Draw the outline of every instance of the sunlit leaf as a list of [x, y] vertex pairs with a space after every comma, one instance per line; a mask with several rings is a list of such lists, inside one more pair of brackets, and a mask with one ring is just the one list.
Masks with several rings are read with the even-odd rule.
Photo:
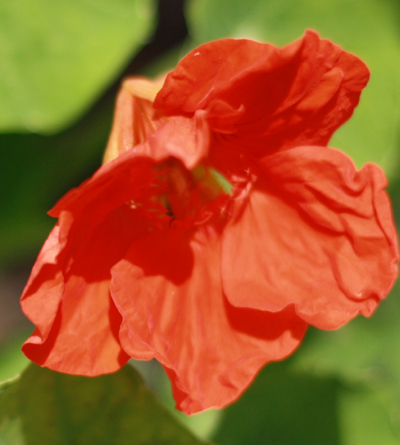
[[390, 411], [385, 403], [385, 396], [380, 391], [368, 389], [348, 390], [343, 389], [339, 396], [339, 407], [341, 430], [341, 445], [400, 445], [400, 437], [393, 421], [393, 414], [397, 414]]
[[128, 366], [115, 374], [92, 378], [62, 374], [31, 365], [20, 378], [0, 387], [0, 441], [8, 445], [31, 444], [119, 445], [199, 445], [203, 444], [174, 419], [158, 402], [152, 393], [147, 390], [137, 372]]
[[0, 383], [10, 379], [14, 377], [24, 370], [30, 361], [25, 357], [21, 350], [22, 343], [26, 340], [28, 333], [24, 331], [18, 334], [11, 338], [0, 347]]
[[[398, 322], [400, 315], [400, 285], [396, 287], [386, 301], [382, 302], [375, 314], [369, 319], [359, 317], [340, 329], [332, 332], [312, 330], [296, 356], [294, 362], [294, 368], [311, 374], [340, 379], [348, 389], [348, 393], [343, 395], [344, 399], [340, 413], [348, 434], [357, 436], [357, 440], [346, 442], [350, 445], [356, 444], [393, 443], [383, 438], [389, 436], [400, 445], [400, 354], [400, 330]], [[383, 436], [378, 442], [371, 439], [377, 435], [372, 434], [374, 421]], [[363, 442], [363, 424], [365, 429], [365, 436], [369, 436], [367, 432], [371, 428], [370, 442]], [[368, 409], [369, 417], [360, 409]], [[351, 414], [351, 420], [347, 414], [348, 410]], [[364, 391], [359, 391], [360, 386]]]
[[0, 2], [0, 131], [27, 130], [38, 132], [53, 132], [67, 125], [86, 109], [103, 88], [105, 88], [144, 42], [154, 21], [154, 0], [116, 0], [112, 2], [105, 0], [15, 0]]
[[331, 145], [345, 151], [352, 156], [358, 167], [368, 161], [374, 161], [382, 165], [389, 174], [395, 176], [400, 158], [400, 149], [398, 151], [400, 87], [400, 56], [399, 3], [389, 0], [328, 0], [319, 2], [314, 0], [251, 0], [247, 1], [237, 0], [192, 0], [188, 5], [188, 18], [190, 31], [196, 45], [203, 42], [224, 37], [249, 38], [281, 45], [286, 44], [301, 37], [305, 29], [310, 28], [317, 30], [323, 38], [328, 38], [362, 58], [368, 65], [372, 74], [370, 82], [362, 97], [360, 105], [353, 117], [333, 138]]

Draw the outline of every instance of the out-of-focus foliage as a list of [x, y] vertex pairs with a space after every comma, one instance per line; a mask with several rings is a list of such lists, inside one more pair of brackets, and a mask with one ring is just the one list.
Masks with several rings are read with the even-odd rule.
[[353, 158], [359, 167], [369, 161], [379, 163], [390, 176], [400, 175], [397, 168], [400, 157], [399, 143], [400, 91], [400, 4], [393, 0], [327, 0], [323, 1], [309, 0], [232, 0], [228, 3], [224, 0], [191, 0], [188, 4], [188, 20], [195, 45], [211, 40], [224, 37], [247, 38], [283, 45], [300, 38], [307, 28], [315, 29], [324, 38], [328, 38], [348, 51], [357, 55], [366, 62], [372, 73], [370, 82], [363, 94], [360, 104], [351, 120], [337, 132], [330, 145], [346, 152]]
[[264, 368], [251, 386], [240, 400], [223, 411], [220, 424], [212, 438], [218, 445], [257, 445], [261, 444], [276, 445], [294, 444], [299, 445], [395, 445], [400, 443], [400, 437], [393, 424], [388, 407], [385, 403], [385, 394], [380, 390], [360, 384], [348, 385], [346, 381], [332, 375], [320, 375], [295, 369], [290, 359], [285, 362], [273, 363]]
[[215, 409], [208, 410], [189, 416], [175, 409], [176, 404], [173, 398], [170, 380], [161, 365], [154, 359], [150, 361], [143, 361], [131, 360], [129, 364], [135, 367], [144, 378], [146, 383], [158, 396], [163, 403], [180, 422], [185, 425], [199, 437], [209, 438], [218, 427], [221, 416], [223, 411]]
[[10, 338], [5, 344], [1, 345], [0, 350], [0, 383], [13, 378], [21, 372], [30, 362], [23, 354], [21, 350], [21, 346], [26, 339], [30, 332], [29, 330], [24, 330], [13, 338]]
[[0, 267], [9, 264], [15, 264], [27, 257], [35, 256], [48, 233], [56, 221], [45, 214], [64, 193], [91, 174], [96, 165], [100, 165], [103, 148], [107, 140], [112, 117], [113, 98], [108, 103], [104, 103], [86, 118], [73, 127], [57, 135], [49, 136], [22, 134], [0, 134], [1, 159], [0, 168], [0, 234]]
[[148, 35], [154, 21], [153, 0], [115, 0], [111, 2], [107, 0], [14, 0], [0, 2], [0, 129], [4, 131], [29, 130], [40, 132], [54, 132], [74, 120], [81, 114], [132, 56]]
[[336, 332], [330, 332], [313, 330], [308, 341], [304, 344], [295, 357], [294, 368], [313, 375], [338, 378], [345, 387], [339, 408], [343, 430], [347, 439], [344, 443], [349, 445], [400, 444], [400, 329], [399, 325], [400, 313], [400, 287], [398, 283], [388, 298], [382, 303], [371, 319], [359, 317]]
[[286, 361], [272, 364], [263, 369], [251, 386], [239, 401], [224, 410], [219, 428], [213, 438], [218, 445], [257, 445], [261, 444], [332, 445], [339, 445], [337, 398], [338, 382], [333, 378], [320, 378], [310, 375], [291, 372]]
[[146, 445], [200, 445], [205, 443], [196, 438], [174, 419], [159, 403], [154, 396], [144, 385], [141, 378], [134, 369], [128, 366], [117, 373], [94, 378], [67, 375], [54, 372], [32, 364], [20, 377], [0, 386], [0, 443], [16, 445], [24, 444], [29, 445], [43, 444], [56, 445], [60, 444], [105, 445]]

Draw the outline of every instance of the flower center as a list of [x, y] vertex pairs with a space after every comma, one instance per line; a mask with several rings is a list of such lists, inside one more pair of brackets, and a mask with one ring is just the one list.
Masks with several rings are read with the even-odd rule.
[[200, 165], [190, 171], [186, 169], [180, 161], [170, 158], [161, 167], [160, 178], [161, 182], [165, 184], [165, 192], [161, 195], [161, 199], [167, 211], [167, 213], [173, 220], [188, 221], [194, 224], [199, 224], [205, 222], [214, 216], [220, 216], [223, 212], [232, 189], [231, 184], [219, 173], [213, 169], [204, 165]]
[[170, 158], [156, 167], [157, 179], [138, 202], [129, 202], [130, 208], [139, 210], [157, 226], [183, 225], [185, 228], [203, 224], [214, 218], [219, 222], [225, 218], [228, 205], [231, 198], [232, 185], [217, 171], [205, 165], [200, 165], [192, 170], [187, 170], [180, 160]]

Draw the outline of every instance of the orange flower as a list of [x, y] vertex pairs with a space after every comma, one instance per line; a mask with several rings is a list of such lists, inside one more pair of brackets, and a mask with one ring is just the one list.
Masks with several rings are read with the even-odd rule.
[[61, 372], [91, 376], [116, 371], [131, 357], [141, 360], [155, 358], [161, 362], [170, 378], [177, 407], [187, 413], [224, 406], [237, 398], [265, 363], [285, 358], [299, 345], [308, 324], [324, 329], [335, 329], [360, 313], [368, 317], [389, 291], [397, 274], [397, 241], [383, 171], [371, 163], [357, 171], [347, 155], [326, 146], [333, 132], [350, 117], [369, 78], [368, 68], [358, 59], [309, 30], [302, 39], [281, 49], [247, 40], [221, 40], [202, 45], [185, 57], [164, 81], [153, 83], [144, 79], [129, 79], [124, 82], [117, 103], [113, 129], [105, 155], [105, 164], [87, 181], [60, 200], [49, 214], [59, 219], [39, 255], [21, 300], [24, 311], [37, 327], [22, 349], [34, 362]]

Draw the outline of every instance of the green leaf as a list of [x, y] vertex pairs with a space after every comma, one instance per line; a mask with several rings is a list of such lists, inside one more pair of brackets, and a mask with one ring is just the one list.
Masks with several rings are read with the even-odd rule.
[[144, 378], [146, 383], [156, 394], [165, 407], [167, 407], [170, 413], [175, 417], [191, 431], [200, 438], [209, 439], [216, 429], [220, 419], [221, 410], [217, 409], [210, 409], [188, 416], [175, 408], [176, 403], [173, 398], [171, 383], [164, 369], [158, 361], [154, 359], [150, 361], [139, 361], [131, 359], [130, 364], [136, 368]]
[[[400, 288], [398, 284], [386, 301], [382, 302], [374, 315], [369, 319], [359, 317], [338, 330], [331, 332], [311, 329], [304, 343], [296, 355], [293, 363], [294, 369], [320, 376], [340, 379], [350, 391], [343, 396], [347, 401], [342, 403], [341, 417], [349, 433], [358, 437], [348, 444], [359, 444], [392, 443], [384, 438], [390, 436], [393, 443], [400, 444], [400, 356], [397, 351], [400, 347], [400, 328], [398, 322], [400, 315]], [[372, 440], [376, 435], [372, 434], [372, 430], [382, 430], [381, 440]], [[371, 429], [371, 433], [364, 433], [372, 439], [367, 443], [362, 437], [363, 427], [365, 431]], [[368, 415], [360, 408], [365, 405]], [[351, 414], [351, 422], [347, 413], [347, 409]], [[379, 426], [371, 428], [374, 423]]]
[[[294, 444], [299, 445], [400, 445], [399, 411], [395, 411], [389, 402], [390, 394], [381, 388], [372, 388], [360, 383], [344, 386], [342, 381], [333, 375], [319, 375], [311, 371], [300, 371], [293, 366], [293, 359], [282, 362], [269, 364], [260, 373], [250, 387], [238, 401], [223, 411], [218, 429], [212, 438], [218, 445], [257, 445], [261, 444], [276, 445]], [[295, 355], [301, 355], [301, 350]]]
[[0, 167], [0, 189], [7, 192], [0, 195], [0, 231], [2, 235], [0, 241], [0, 267], [12, 263], [16, 264], [27, 257], [35, 257], [56, 220], [46, 215], [58, 199], [72, 187], [77, 186], [99, 167], [111, 124], [114, 98], [110, 98], [96, 107], [80, 122], [67, 130], [55, 135], [49, 136], [30, 134], [0, 134], [0, 145], [3, 149]]
[[367, 161], [373, 161], [383, 166], [389, 175], [394, 176], [400, 159], [398, 147], [400, 82], [400, 36], [398, 32], [398, 2], [387, 0], [380, 1], [374, 0], [328, 0], [324, 1], [310, 0], [232, 0], [228, 3], [224, 0], [191, 0], [187, 13], [190, 32], [194, 39], [195, 45], [211, 40], [225, 37], [248, 38], [283, 45], [301, 37], [305, 29], [309, 28], [317, 30], [323, 38], [327, 38], [340, 45], [346, 50], [354, 53], [366, 62], [372, 73], [370, 82], [363, 94], [360, 104], [353, 117], [335, 135], [330, 145], [346, 152], [353, 158], [359, 167]]
[[30, 130], [37, 132], [54, 132], [66, 126], [83, 113], [98, 95], [110, 82], [140, 47], [149, 33], [154, 22], [154, 0], [116, 0], [112, 2], [108, 0], [14, 0], [0, 2], [0, 131]]
[[341, 431], [341, 445], [375, 445], [379, 444], [390, 445], [400, 445], [400, 440], [399, 432], [393, 420], [393, 415], [399, 415], [389, 410], [385, 402], [385, 395], [380, 391], [365, 388], [361, 389], [344, 389], [339, 392], [338, 403]]
[[0, 382], [13, 378], [22, 371], [29, 364], [29, 360], [24, 355], [21, 350], [22, 343], [28, 338], [31, 329], [27, 333], [25, 329], [23, 331], [13, 336], [0, 346]]
[[339, 445], [339, 420], [337, 414], [337, 394], [338, 384], [335, 379], [327, 378], [321, 378], [311, 375], [292, 372], [288, 367], [286, 362], [268, 364], [260, 373], [251, 386], [238, 401], [223, 411], [219, 428], [212, 439], [220, 445], [258, 445], [262, 444], [281, 445], [290, 444], [303, 445]]
[[19, 378], [0, 387], [0, 444], [15, 445], [35, 444], [68, 445], [102, 445], [127, 445], [199, 445], [204, 444], [187, 431], [158, 403], [154, 396], [144, 385], [139, 375], [128, 365], [115, 374], [92, 378], [60, 374], [32, 364]]

